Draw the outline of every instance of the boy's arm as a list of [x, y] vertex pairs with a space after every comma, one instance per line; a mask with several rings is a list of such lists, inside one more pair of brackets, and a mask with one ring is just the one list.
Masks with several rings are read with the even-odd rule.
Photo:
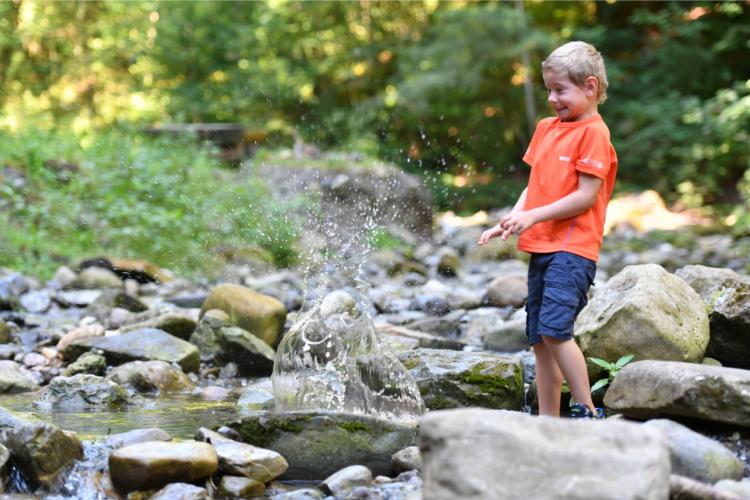
[[[503, 227], [501, 222], [484, 232], [479, 238], [478, 243], [480, 246], [486, 244], [491, 239], [503, 235], [506, 231]], [[522, 192], [510, 213], [513, 214], [522, 211], [525, 205], [527, 190], [529, 188], [525, 188]], [[504, 239], [508, 238], [506, 234], [503, 238]]]
[[577, 190], [552, 203], [529, 210], [516, 212], [506, 215], [501, 221], [501, 225], [505, 230], [502, 234], [503, 240], [511, 234], [520, 234], [537, 223], [549, 220], [570, 218], [586, 211], [595, 203], [603, 181], [597, 177], [580, 172]]

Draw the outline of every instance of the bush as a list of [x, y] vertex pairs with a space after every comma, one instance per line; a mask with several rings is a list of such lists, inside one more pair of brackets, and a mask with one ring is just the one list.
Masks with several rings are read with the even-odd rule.
[[3, 178], [0, 211], [5, 237], [0, 245], [0, 265], [47, 276], [61, 263], [102, 253], [120, 257], [144, 259], [189, 275], [211, 270], [228, 251], [255, 247], [268, 254], [279, 265], [289, 264], [294, 258], [295, 228], [283, 217], [284, 207], [271, 201], [270, 195], [259, 181], [224, 168], [214, 157], [210, 148], [203, 147], [188, 139], [153, 138], [122, 130], [112, 130], [83, 137], [57, 132], [28, 131], [12, 136], [0, 136], [0, 174]]

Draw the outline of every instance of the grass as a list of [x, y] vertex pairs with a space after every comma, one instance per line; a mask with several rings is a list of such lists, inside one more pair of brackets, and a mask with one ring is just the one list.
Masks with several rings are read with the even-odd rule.
[[63, 132], [28, 131], [14, 135], [0, 133], [0, 219], [4, 234], [0, 242], [0, 265], [46, 279], [62, 264], [73, 264], [79, 259], [102, 255], [146, 260], [188, 276], [209, 272], [220, 264], [224, 255], [233, 253], [265, 255], [277, 265], [288, 265], [295, 260], [296, 227], [285, 216], [285, 205], [274, 202], [263, 184], [257, 179], [240, 176], [237, 171], [226, 168], [215, 157], [212, 150], [189, 139], [148, 137], [129, 130], [111, 130], [83, 137]]

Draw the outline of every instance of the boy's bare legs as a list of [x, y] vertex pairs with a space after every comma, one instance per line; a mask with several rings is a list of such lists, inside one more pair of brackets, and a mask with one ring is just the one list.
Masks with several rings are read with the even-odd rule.
[[561, 384], [562, 386], [563, 375], [555, 359], [550, 351], [543, 342], [533, 345], [536, 363], [536, 383], [539, 406], [539, 415], [560, 416]]
[[[567, 382], [574, 400], [589, 407], [595, 413], [597, 413], [592, 400], [587, 369], [583, 354], [575, 341], [571, 339], [565, 340], [560, 340], [550, 337], [542, 335], [543, 343], [548, 351], [552, 356]], [[540, 404], [540, 414], [541, 412], [541, 402]]]

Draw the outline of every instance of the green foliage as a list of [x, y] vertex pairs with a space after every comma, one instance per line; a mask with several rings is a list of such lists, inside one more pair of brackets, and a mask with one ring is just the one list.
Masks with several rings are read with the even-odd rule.
[[606, 371], [607, 376], [596, 381], [591, 387], [591, 393], [610, 384], [614, 379], [622, 368], [634, 358], [634, 354], [630, 354], [620, 357], [616, 362], [611, 363], [599, 358], [591, 357], [588, 358], [591, 362], [602, 368]]
[[382, 228], [377, 228], [368, 232], [366, 237], [367, 247], [376, 250], [390, 249], [399, 250], [405, 250], [411, 247], [404, 239], [398, 236], [393, 234]]
[[284, 207], [274, 205], [264, 187], [256, 179], [240, 177], [237, 172], [223, 169], [210, 151], [185, 140], [144, 137], [132, 131], [111, 131], [80, 139], [70, 134], [37, 132], [1, 136], [0, 151], [3, 197], [0, 201], [0, 215], [6, 235], [0, 248], [0, 264], [46, 276], [60, 263], [104, 253], [118, 257], [139, 258], [189, 274], [208, 269], [230, 250], [257, 247], [269, 252], [278, 264], [287, 264], [294, 260], [295, 227], [284, 216]]

